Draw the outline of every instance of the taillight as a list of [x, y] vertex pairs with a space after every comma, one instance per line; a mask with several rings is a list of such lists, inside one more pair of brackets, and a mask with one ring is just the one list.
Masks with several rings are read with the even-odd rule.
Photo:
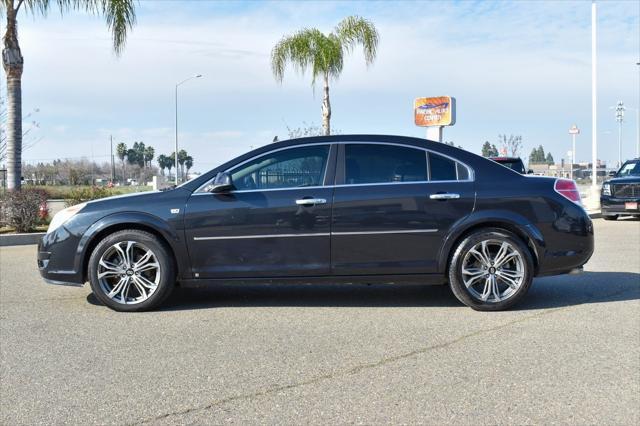
[[575, 182], [573, 180], [565, 179], [556, 179], [554, 186], [555, 191], [561, 195], [569, 200], [578, 204], [581, 204], [581, 200], [579, 192]]

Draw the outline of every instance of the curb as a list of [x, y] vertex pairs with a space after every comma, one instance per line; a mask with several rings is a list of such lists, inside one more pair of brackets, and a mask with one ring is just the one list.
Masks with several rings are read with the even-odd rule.
[[602, 215], [600, 211], [597, 211], [593, 212], [588, 212], [590, 218], [593, 219], [597, 219], [602, 218]]
[[8, 234], [0, 235], [0, 247], [10, 246], [25, 245], [31, 245], [39, 243], [37, 242], [45, 235], [44, 231], [39, 233], [30, 233], [12, 234]]

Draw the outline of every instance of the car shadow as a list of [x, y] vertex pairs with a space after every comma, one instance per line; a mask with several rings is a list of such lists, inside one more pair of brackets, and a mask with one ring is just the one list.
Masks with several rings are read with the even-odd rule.
[[[463, 306], [453, 295], [447, 286], [393, 285], [353, 285], [321, 284], [299, 285], [276, 284], [266, 285], [249, 285], [217, 284], [209, 287], [199, 288], [177, 288], [169, 299], [159, 310], [164, 311], [203, 309], [222, 307], [450, 307]], [[582, 274], [537, 278], [524, 301], [512, 309], [517, 310], [546, 309], [590, 303], [604, 303], [640, 299], [640, 274], [624, 272], [586, 272]], [[100, 304], [94, 296], [90, 295], [88, 299], [90, 303]]]

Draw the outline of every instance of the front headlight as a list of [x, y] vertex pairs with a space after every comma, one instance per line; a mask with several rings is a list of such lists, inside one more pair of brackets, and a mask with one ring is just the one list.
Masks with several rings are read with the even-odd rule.
[[54, 231], [79, 212], [86, 206], [86, 203], [81, 203], [64, 209], [59, 212], [54, 216], [49, 225], [47, 232], [47, 234]]
[[607, 196], [611, 196], [610, 184], [604, 184], [602, 188], [602, 194]]

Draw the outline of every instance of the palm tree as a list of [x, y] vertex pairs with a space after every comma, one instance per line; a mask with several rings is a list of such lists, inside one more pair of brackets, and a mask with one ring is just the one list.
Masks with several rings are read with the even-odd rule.
[[314, 88], [317, 79], [322, 77], [324, 85], [324, 92], [322, 106], [322, 121], [325, 135], [330, 135], [330, 129], [331, 109], [329, 95], [329, 80], [338, 78], [343, 70], [344, 54], [352, 51], [355, 45], [360, 44], [363, 48], [366, 64], [371, 65], [376, 57], [379, 35], [373, 23], [363, 18], [356, 16], [349, 16], [341, 21], [330, 34], [326, 35], [314, 28], [301, 30], [295, 34], [284, 38], [277, 43], [271, 54], [271, 66], [275, 79], [281, 84], [287, 63], [291, 63], [295, 69], [303, 73], [310, 67], [312, 71], [312, 84]]
[[125, 159], [127, 156], [128, 151], [127, 147], [125, 143], [119, 143], [116, 147], [116, 152], [118, 157], [121, 161], [122, 162], [122, 166], [123, 174], [122, 173], [123, 184], [125, 183], [126, 179]]
[[[21, 86], [21, 80], [24, 62], [18, 40], [17, 17], [21, 7], [29, 14], [46, 16], [54, 0], [0, 0], [0, 12], [6, 13], [6, 29], [3, 39], [4, 44], [2, 54], [2, 58], [7, 81], [7, 178], [9, 190], [19, 190], [21, 185], [22, 117]], [[112, 34], [114, 52], [119, 55], [123, 50], [128, 32], [135, 23], [135, 5], [134, 0], [55, 0], [61, 13], [72, 11], [84, 11], [91, 14], [103, 16]]]
[[[133, 165], [131, 166], [139, 164], [138, 151], [134, 148], [130, 148], [127, 152], [127, 156], [126, 154], [128, 164]], [[133, 169], [130, 170], [130, 174], [133, 178], [134, 174]]]
[[186, 174], [188, 179], [188, 175], [189, 171], [193, 166], [193, 157], [189, 155], [188, 155], [185, 160]]
[[164, 176], [164, 170], [167, 166], [168, 157], [163, 154], [162, 154], [157, 157], [157, 162], [160, 169], [161, 175]]
[[178, 151], [178, 163], [180, 167], [180, 178], [184, 180], [184, 164], [188, 155], [186, 151], [185, 150], [182, 150]]
[[149, 146], [144, 149], [144, 159], [147, 164], [147, 167], [151, 168], [151, 161], [153, 160], [155, 153], [155, 149], [151, 146]]
[[[175, 150], [172, 154], [167, 157], [168, 160], [167, 165], [169, 177], [170, 180], [171, 178], [171, 169], [174, 167], [175, 163]], [[177, 169], [176, 171], [176, 184], [177, 182]]]
[[135, 160], [135, 164], [137, 164], [141, 169], [144, 168], [145, 164], [145, 152], [146, 148], [144, 142], [134, 142], [133, 146], [133, 150], [135, 153], [133, 156]]

